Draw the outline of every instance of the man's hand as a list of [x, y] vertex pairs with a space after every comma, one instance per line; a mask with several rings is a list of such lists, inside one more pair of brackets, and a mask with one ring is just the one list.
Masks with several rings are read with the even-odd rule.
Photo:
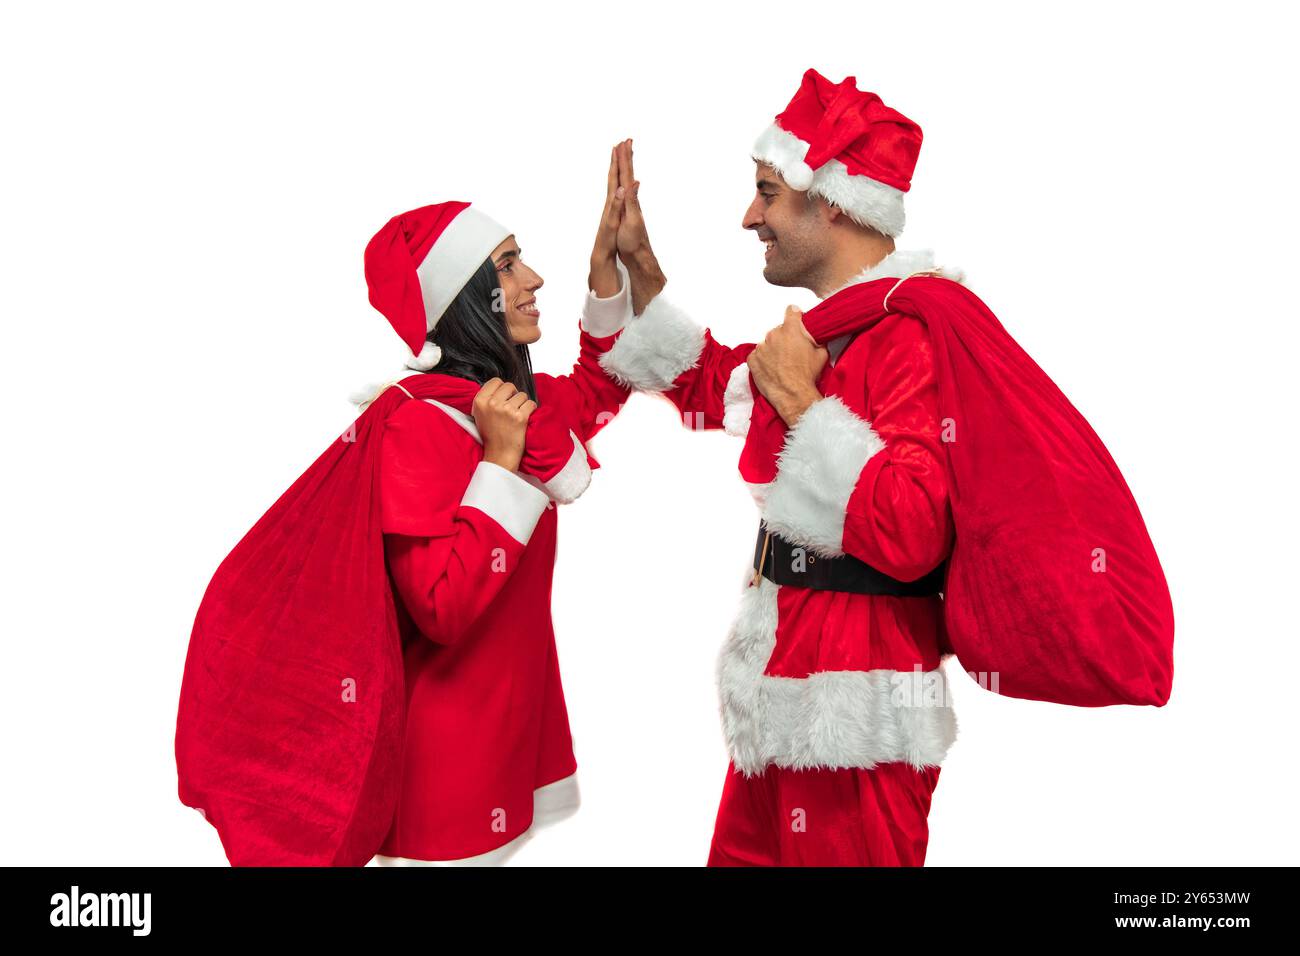
[[615, 148], [618, 165], [618, 187], [616, 194], [623, 203], [623, 211], [616, 238], [618, 256], [629, 272], [634, 314], [639, 316], [648, 303], [663, 290], [666, 281], [649, 241], [647, 229], [639, 202], [639, 182], [634, 177], [632, 150], [632, 142], [629, 138]]
[[750, 353], [747, 362], [757, 386], [788, 426], [792, 426], [811, 404], [823, 397], [815, 384], [828, 359], [827, 349], [817, 343], [802, 324], [802, 311], [790, 305], [786, 311], [784, 323], [771, 330], [762, 342]]
[[653, 256], [644, 219], [637, 200], [639, 182], [634, 178], [632, 142], [629, 138], [615, 147], [618, 170], [617, 176], [618, 182], [617, 196], [626, 202], [625, 212], [617, 232], [617, 247], [620, 258], [630, 267], [632, 262], [647, 255]]
[[619, 188], [619, 169], [618, 146], [611, 149], [609, 172], [607, 176], [607, 193], [591, 256], [588, 286], [598, 297], [608, 298], [617, 294], [620, 288], [620, 281], [615, 263], [617, 248], [617, 236], [623, 213], [624, 200]]

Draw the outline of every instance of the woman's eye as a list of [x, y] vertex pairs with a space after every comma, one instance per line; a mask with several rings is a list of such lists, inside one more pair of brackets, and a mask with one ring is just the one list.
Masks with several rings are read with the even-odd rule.
[[512, 264], [507, 264], [501, 267], [500, 271], [504, 273], [510, 273], [512, 270]]

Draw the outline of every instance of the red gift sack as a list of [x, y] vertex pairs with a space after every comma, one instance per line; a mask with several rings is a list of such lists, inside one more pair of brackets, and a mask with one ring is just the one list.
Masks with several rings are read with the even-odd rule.
[[[398, 387], [385, 388], [355, 421], [264, 514], [219, 566], [202, 599], [192, 631], [181, 687], [175, 743], [180, 801], [201, 811], [216, 828], [232, 865], [365, 865], [376, 853], [391, 826], [400, 784], [405, 695], [401, 638], [383, 550], [379, 473], [385, 419], [403, 400], [436, 398], [469, 414], [478, 384], [439, 373], [405, 377]], [[559, 473], [574, 452], [574, 441], [557, 408], [543, 406], [529, 417], [521, 470], [546, 482]]]
[[206, 590], [193, 627], [182, 681], [175, 742], [180, 801], [201, 810], [216, 828], [232, 865], [366, 865], [387, 833], [396, 804], [405, 703], [401, 642], [383, 554], [378, 471], [384, 419], [406, 396], [389, 387], [272, 506], [222, 562]]
[[[925, 321], [933, 343], [948, 458], [951, 506], [956, 534], [944, 595], [947, 639], [960, 664], [990, 689], [1007, 696], [1085, 706], [1166, 704], [1172, 687], [1173, 610], [1167, 582], [1136, 502], [1116, 464], [1090, 425], [1038, 365], [1022, 350], [981, 299], [960, 283], [930, 273], [901, 279], [887, 278], [858, 283], [838, 292], [804, 314], [804, 325], [820, 343], [869, 327], [890, 312], [908, 313]], [[742, 466], [747, 481], [766, 481], [785, 427], [771, 406], [757, 393]]]

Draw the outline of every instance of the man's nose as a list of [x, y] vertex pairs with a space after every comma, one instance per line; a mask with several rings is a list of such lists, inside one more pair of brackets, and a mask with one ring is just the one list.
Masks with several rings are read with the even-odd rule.
[[757, 196], [746, 211], [742, 220], [742, 228], [747, 229], [758, 229], [763, 223], [763, 218], [759, 206]]

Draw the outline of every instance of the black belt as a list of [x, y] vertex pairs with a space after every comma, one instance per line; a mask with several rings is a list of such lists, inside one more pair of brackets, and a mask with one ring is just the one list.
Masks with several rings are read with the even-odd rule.
[[821, 557], [772, 533], [760, 522], [753, 566], [756, 572], [778, 585], [866, 594], [880, 594], [909, 597], [938, 595], [944, 590], [947, 565], [945, 561], [921, 578], [908, 582], [896, 579], [850, 555], [831, 558]]

